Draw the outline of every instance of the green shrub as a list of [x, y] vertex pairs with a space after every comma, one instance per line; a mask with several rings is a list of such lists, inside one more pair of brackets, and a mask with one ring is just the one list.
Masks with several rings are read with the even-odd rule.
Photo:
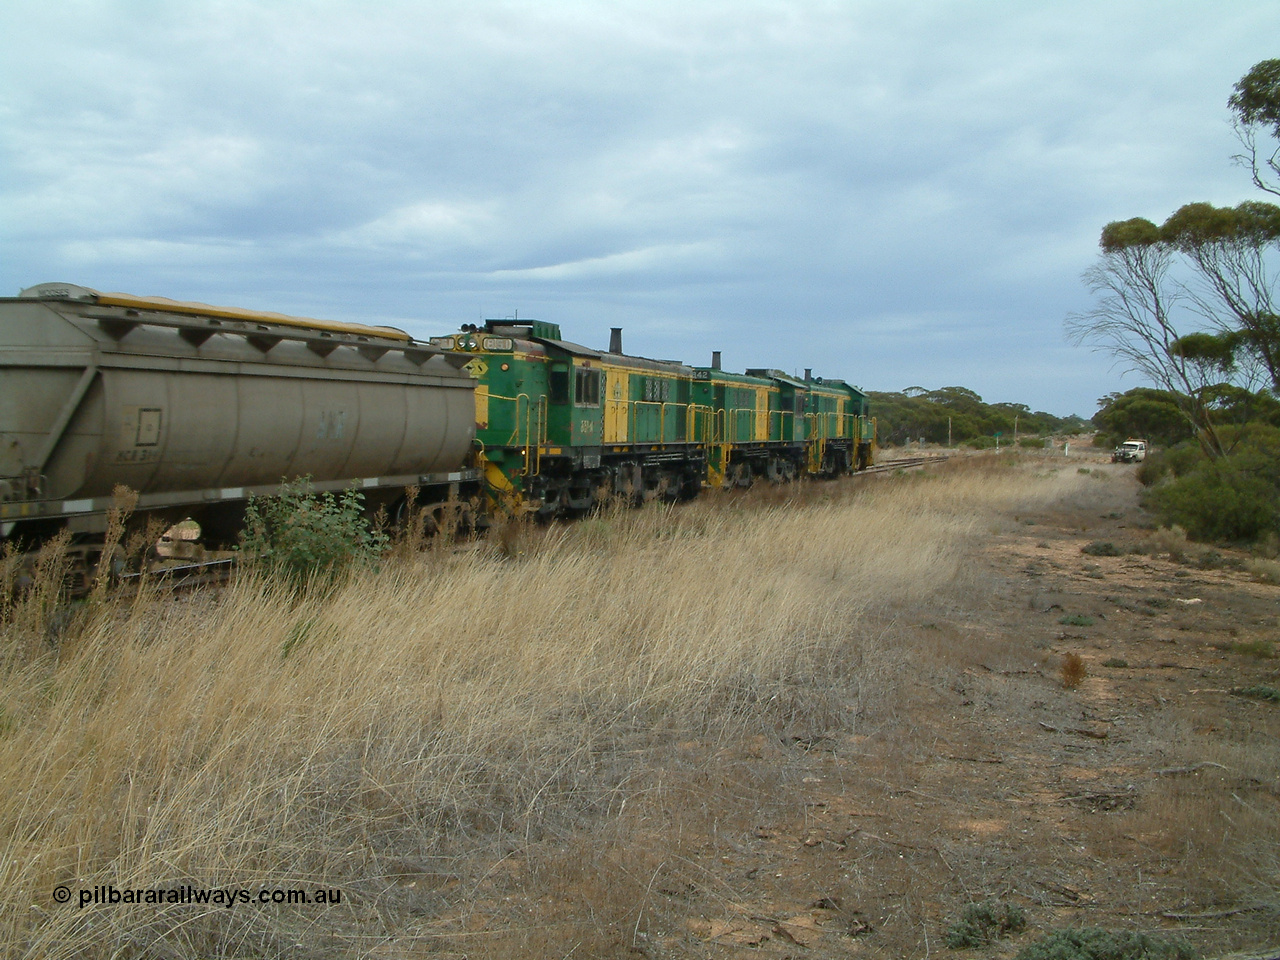
[[1229, 648], [1232, 652], [1261, 659], [1273, 659], [1275, 655], [1274, 645], [1271, 640], [1261, 639], [1256, 639], [1249, 641], [1238, 641], [1230, 644]]
[[1018, 440], [1018, 446], [1022, 448], [1033, 449], [1044, 449], [1047, 445], [1046, 439], [1042, 437], [1023, 437]]
[[1059, 929], [1017, 953], [1015, 960], [1195, 960], [1196, 954], [1188, 944], [1180, 940], [1159, 940], [1142, 933], [1122, 931], [1116, 932], [1094, 929]]
[[946, 944], [953, 949], [962, 949], [987, 945], [1012, 933], [1018, 933], [1026, 928], [1025, 912], [1019, 907], [993, 902], [969, 903], [962, 911], [960, 919], [951, 925], [946, 935]]
[[1280, 429], [1267, 423], [1253, 422], [1238, 426], [1223, 426], [1217, 432], [1227, 456], [1211, 461], [1197, 443], [1190, 440], [1150, 456], [1138, 471], [1139, 480], [1150, 488], [1143, 497], [1143, 505], [1154, 512], [1163, 524], [1180, 524], [1194, 540], [1227, 542], [1260, 541], [1280, 533], [1280, 478], [1275, 465], [1280, 459]]
[[1081, 552], [1087, 555], [1112, 557], [1122, 555], [1122, 551], [1115, 546], [1112, 542], [1106, 541], [1093, 541], [1081, 548]]
[[1065, 625], [1087, 627], [1095, 625], [1095, 619], [1089, 615], [1066, 615], [1059, 618], [1058, 623]]
[[1252, 541], [1280, 526], [1280, 499], [1276, 485], [1230, 459], [1203, 463], [1190, 473], [1159, 485], [1145, 493], [1143, 505], [1155, 513], [1163, 523], [1180, 525], [1192, 539], [1204, 541]]
[[250, 566], [263, 570], [299, 589], [314, 585], [329, 586], [353, 566], [374, 563], [387, 543], [385, 534], [370, 529], [363, 516], [363, 496], [352, 488], [337, 494], [312, 492], [308, 477], [282, 485], [279, 496], [251, 499], [246, 510], [245, 527], [241, 537], [241, 549]]
[[1137, 468], [1136, 477], [1144, 486], [1150, 487], [1167, 477], [1176, 477], [1186, 475], [1208, 459], [1197, 442], [1188, 440], [1169, 448], [1155, 451], [1149, 451], [1147, 457]]
[[994, 438], [989, 436], [978, 436], [964, 441], [964, 445], [973, 449], [982, 450], [995, 448], [996, 442]]
[[1237, 688], [1230, 691], [1236, 695], [1280, 704], [1280, 691], [1273, 687], [1265, 685], [1256, 685], [1245, 688]]

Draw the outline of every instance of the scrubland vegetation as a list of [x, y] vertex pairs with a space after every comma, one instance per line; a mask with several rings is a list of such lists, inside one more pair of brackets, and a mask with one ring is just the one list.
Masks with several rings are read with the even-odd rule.
[[1280, 405], [1267, 391], [1254, 394], [1219, 386], [1220, 398], [1213, 408], [1215, 440], [1223, 450], [1214, 455], [1179, 412], [1180, 397], [1175, 393], [1140, 387], [1108, 398], [1096, 416], [1095, 445], [1107, 448], [1119, 444], [1126, 437], [1143, 437], [1157, 447], [1137, 469], [1138, 478], [1148, 490], [1143, 501], [1163, 525], [1181, 527], [1192, 539], [1205, 542], [1255, 544], [1259, 553], [1274, 558], [1280, 544]]
[[[973, 589], [973, 551], [1010, 515], [1086, 503], [1100, 485], [1097, 475], [982, 457], [934, 475], [761, 490], [670, 508], [654, 506], [546, 528], [514, 523], [473, 544], [438, 539], [421, 552], [393, 548], [376, 567], [359, 567], [330, 590], [308, 592], [293, 580], [246, 574], [225, 588], [170, 597], [146, 588], [68, 606], [55, 597], [56, 557], [26, 597], [6, 610], [0, 724], [0, 954], [31, 957], [528, 956], [664, 954], [654, 946], [686, 884], [719, 887], [689, 852], [759, 817], [780, 774], [747, 773], [729, 758], [813, 734], [881, 735], [901, 720], [905, 682], [970, 653], [921, 647], [895, 625], [910, 611], [945, 608]], [[57, 905], [50, 897], [57, 886], [340, 888], [340, 906]]]
[[1020, 428], [1025, 446], [1037, 441], [1039, 447], [1044, 447], [1043, 435], [1070, 435], [1088, 430], [1089, 424], [1078, 416], [1058, 417], [1042, 411], [1034, 411], [1020, 403], [986, 403], [976, 392], [964, 387], [954, 386], [931, 390], [913, 386], [899, 392], [869, 392], [877, 422], [880, 442], [900, 444], [924, 440], [930, 443], [940, 444], [949, 442], [979, 448], [994, 447], [997, 434], [1005, 437], [1005, 447], [1013, 442]]

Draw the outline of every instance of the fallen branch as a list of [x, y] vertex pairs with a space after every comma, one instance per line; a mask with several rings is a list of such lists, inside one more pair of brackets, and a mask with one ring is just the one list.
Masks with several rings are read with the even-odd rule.
[[1101, 731], [1080, 727], [1062, 728], [1056, 727], [1042, 721], [1038, 724], [1044, 729], [1051, 732], [1066, 732], [1092, 739], [1103, 740], [1108, 739], [1109, 735], [1109, 731]]
[[1265, 905], [1256, 904], [1247, 906], [1222, 910], [1198, 913], [1186, 913], [1164, 912], [1158, 914], [1163, 918], [1173, 920], [1196, 920], [1219, 919], [1246, 913], [1257, 912], [1265, 909]]
[[1205, 768], [1212, 767], [1227, 771], [1229, 768], [1219, 763], [1208, 761], [1204, 761], [1185, 767], [1176, 767], [1160, 769], [1156, 771], [1156, 775], [1161, 776], [1173, 776], [1193, 773]]

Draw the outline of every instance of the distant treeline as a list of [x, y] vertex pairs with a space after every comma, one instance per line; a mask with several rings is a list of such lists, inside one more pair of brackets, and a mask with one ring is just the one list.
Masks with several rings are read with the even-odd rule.
[[877, 420], [879, 441], [883, 444], [899, 444], [924, 438], [925, 442], [946, 444], [949, 436], [952, 443], [979, 446], [994, 445], [996, 433], [1001, 434], [1002, 442], [1012, 442], [1015, 431], [1020, 439], [1091, 431], [1093, 425], [1078, 416], [1059, 417], [1015, 403], [987, 403], [974, 391], [961, 387], [945, 387], [930, 391], [920, 387], [910, 387], [900, 392], [869, 392], [873, 413]]

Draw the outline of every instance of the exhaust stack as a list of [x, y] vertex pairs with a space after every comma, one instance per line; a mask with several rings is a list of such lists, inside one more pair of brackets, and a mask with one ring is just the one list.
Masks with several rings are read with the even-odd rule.
[[712, 351], [711, 368], [715, 370], [721, 370], [721, 351]]
[[611, 329], [609, 352], [613, 354], [622, 354], [622, 328], [615, 327]]

